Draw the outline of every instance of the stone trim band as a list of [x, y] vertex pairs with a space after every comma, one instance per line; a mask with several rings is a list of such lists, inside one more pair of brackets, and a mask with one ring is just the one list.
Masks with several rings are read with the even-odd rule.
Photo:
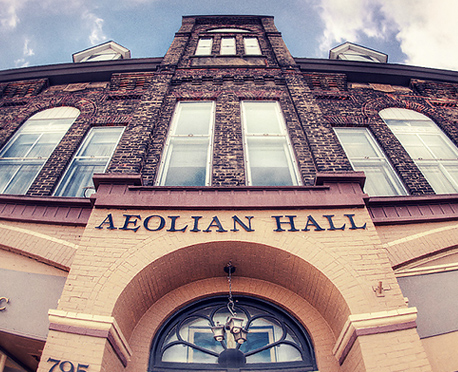
[[395, 310], [372, 313], [358, 314], [350, 315], [339, 336], [333, 349], [333, 353], [338, 360], [340, 365], [342, 365], [356, 340], [360, 336], [371, 335], [404, 330], [416, 328], [417, 309], [414, 307]]
[[50, 322], [49, 329], [55, 331], [87, 336], [91, 337], [106, 338], [110, 344], [125, 368], [130, 359], [132, 352], [115, 319], [109, 316], [101, 316], [89, 314], [68, 312], [59, 310], [50, 309], [48, 313]]

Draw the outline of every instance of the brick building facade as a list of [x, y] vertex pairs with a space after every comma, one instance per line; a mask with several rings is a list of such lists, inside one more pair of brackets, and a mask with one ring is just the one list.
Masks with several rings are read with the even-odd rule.
[[[458, 190], [458, 72], [370, 62], [292, 58], [270, 16], [191, 16], [185, 18], [164, 58], [128, 59], [25, 68], [0, 72], [0, 278], [0, 371], [165, 371], [180, 370], [241, 371], [455, 371], [458, 365], [453, 345], [458, 341], [456, 306]], [[223, 341], [213, 341], [212, 327], [229, 313], [224, 304], [230, 290], [234, 296], [236, 309], [248, 333], [246, 342], [235, 347], [229, 328]], [[224, 269], [230, 261], [235, 269], [229, 281]]]

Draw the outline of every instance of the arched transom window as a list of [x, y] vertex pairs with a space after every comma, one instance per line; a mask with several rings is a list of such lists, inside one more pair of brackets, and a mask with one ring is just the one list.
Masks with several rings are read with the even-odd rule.
[[427, 180], [437, 194], [454, 193], [458, 192], [458, 149], [433, 121], [424, 115], [412, 110], [397, 108], [388, 108], [379, 112], [379, 114], [400, 142]]
[[236, 298], [235, 307], [238, 317], [243, 318], [243, 322], [248, 333], [246, 341], [242, 344], [236, 343], [229, 331], [223, 341], [215, 341], [211, 328], [218, 324], [224, 324], [230, 313], [227, 306], [227, 299], [223, 297], [204, 300], [189, 306], [174, 316], [166, 323], [153, 341], [150, 359], [149, 372], [182, 370], [180, 371], [199, 371], [203, 370], [220, 371], [261, 371], [276, 370], [289, 371], [317, 371], [313, 348], [310, 338], [304, 328], [296, 321], [277, 307], [259, 300], [244, 297]]

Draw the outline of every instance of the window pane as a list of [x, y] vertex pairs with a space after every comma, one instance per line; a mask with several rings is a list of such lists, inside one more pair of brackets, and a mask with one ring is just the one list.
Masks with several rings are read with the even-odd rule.
[[104, 173], [109, 162], [123, 132], [124, 127], [97, 127], [91, 129], [72, 160], [55, 192], [55, 196], [80, 197], [84, 197], [87, 189], [93, 187], [92, 177], [96, 173]]
[[12, 194], [21, 195], [25, 194], [40, 170], [42, 166], [42, 162], [38, 164], [21, 165], [17, 168], [17, 172], [15, 173], [13, 178], [9, 180], [9, 184], [3, 192], [8, 194]]
[[19, 164], [12, 164], [9, 162], [0, 162], [0, 174], [2, 175], [0, 178], [0, 189], [3, 193], [6, 187], [12, 179], [16, 172], [19, 170], [20, 166]]
[[176, 135], [207, 135], [209, 134], [212, 111], [212, 102], [184, 102], [180, 103], [180, 107], [174, 133]]
[[[245, 353], [249, 351], [258, 349], [272, 343], [272, 338], [270, 334], [268, 329], [260, 329], [250, 328], [250, 337], [247, 337], [247, 341], [244, 343], [240, 349]], [[276, 362], [274, 348], [270, 348], [251, 355], [247, 357], [247, 363], [267, 363]]]
[[208, 148], [208, 142], [194, 141], [187, 143], [191, 141], [175, 141], [170, 144], [170, 157], [165, 184], [163, 185], [186, 186], [203, 186], [206, 182], [206, 167]]
[[276, 102], [243, 102], [244, 109], [244, 113], [246, 125], [246, 130], [247, 134], [281, 134], [281, 129], [278, 114], [278, 110]]
[[288, 165], [289, 161], [286, 151], [285, 146], [282, 142], [274, 141], [264, 141], [257, 139], [248, 139], [248, 155], [251, 173], [251, 184], [257, 186], [293, 185], [293, 183]]
[[94, 130], [91, 135], [92, 136], [86, 146], [82, 147], [82, 150], [80, 156], [103, 157], [110, 157], [113, 151], [119, 140], [121, 128], [112, 129], [96, 128], [99, 130]]
[[106, 162], [104, 161], [94, 165], [94, 161], [82, 160], [75, 159], [70, 168], [66, 173], [62, 181], [59, 193], [55, 195], [62, 196], [84, 197], [85, 195], [86, 188], [92, 186], [92, 178], [94, 173], [101, 173], [105, 172]]
[[442, 136], [438, 135], [433, 135], [421, 134], [420, 136], [421, 138], [432, 153], [434, 158], [439, 159], [457, 159], [457, 154], [450, 145], [449, 147], [446, 139]]
[[[68, 130], [69, 126], [74, 122], [75, 118], [67, 118], [61, 119], [54, 117], [47, 118], [44, 114], [42, 119], [36, 119], [35, 116], [31, 117], [21, 128], [22, 132], [34, 133], [45, 132], [51, 132], [49, 131], [59, 132]], [[49, 109], [49, 111], [54, 110], [60, 110], [60, 107], [55, 109]], [[79, 114], [79, 110], [76, 110], [75, 114]], [[40, 114], [41, 112], [37, 114], [36, 115]]]
[[383, 164], [379, 164], [365, 165], [354, 162], [354, 169], [357, 171], [363, 171], [366, 176], [366, 180], [364, 190], [367, 194], [372, 195], [384, 196], [393, 195], [399, 195], [398, 191], [399, 187], [393, 178], [392, 171]]
[[436, 193], [440, 194], [453, 193], [458, 191], [456, 187], [452, 181], [448, 179], [447, 174], [443, 172], [445, 169], [441, 167], [439, 163], [434, 164], [428, 163], [418, 163], [417, 165], [429, 183]]
[[366, 128], [334, 128], [335, 131], [352, 166], [355, 171], [364, 171], [366, 178], [364, 192], [372, 196], [380, 196], [403, 195], [407, 194], [401, 182], [389, 163], [384, 154], [369, 132]]
[[220, 53], [223, 55], [232, 55], [236, 54], [236, 47], [235, 38], [231, 37], [223, 37], [221, 40], [221, 49]]
[[27, 155], [28, 158], [42, 158], [47, 157], [51, 154], [55, 147], [62, 137], [62, 133], [44, 133], [35, 144], [31, 150]]
[[210, 38], [203, 38], [199, 39], [195, 54], [196, 55], [211, 55], [212, 43], [212, 39]]
[[449, 175], [456, 185], [458, 185], [458, 166], [457, 162], [451, 161], [449, 162], [443, 162], [442, 165], [447, 173]]
[[338, 133], [339, 138], [344, 144], [345, 152], [349, 158], [378, 157], [379, 155], [375, 150], [373, 146], [370, 142], [364, 131], [358, 130], [339, 130]]
[[259, 44], [258, 39], [254, 37], [246, 37], [245, 39], [244, 37], [245, 54], [252, 55], [261, 55], [261, 50]]
[[397, 137], [405, 149], [409, 154], [412, 159], [429, 159], [433, 158], [433, 155], [421, 140], [420, 137], [415, 134], [398, 134]]
[[7, 158], [25, 157], [41, 134], [20, 134], [13, 142], [10, 146], [4, 153], [2, 157]]
[[79, 110], [71, 107], [60, 107], [42, 111], [34, 115], [25, 122], [0, 153], [0, 193], [25, 194], [47, 160], [69, 128], [79, 114]]

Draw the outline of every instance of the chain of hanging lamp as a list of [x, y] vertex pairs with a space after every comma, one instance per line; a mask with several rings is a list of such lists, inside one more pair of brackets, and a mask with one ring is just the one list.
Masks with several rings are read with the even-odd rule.
[[235, 310], [235, 306], [232, 295], [232, 284], [231, 277], [232, 271], [234, 267], [233, 267], [231, 262], [230, 261], [227, 265], [227, 269], [228, 273], [227, 278], [229, 286], [229, 291], [228, 302], [227, 307], [232, 316], [236, 318], [237, 314]]
[[235, 305], [232, 294], [232, 274], [235, 270], [235, 268], [230, 261], [226, 266], [224, 270], [228, 273], [227, 277], [229, 288], [229, 293], [227, 306], [228, 310], [231, 315], [227, 318], [225, 326], [218, 323], [211, 328], [214, 336], [215, 340], [220, 342], [224, 340], [225, 336], [226, 330], [230, 332], [233, 336], [235, 341], [239, 344], [243, 344], [246, 340], [247, 335], [248, 331], [243, 327], [243, 323], [244, 319], [238, 317], [235, 309]]

